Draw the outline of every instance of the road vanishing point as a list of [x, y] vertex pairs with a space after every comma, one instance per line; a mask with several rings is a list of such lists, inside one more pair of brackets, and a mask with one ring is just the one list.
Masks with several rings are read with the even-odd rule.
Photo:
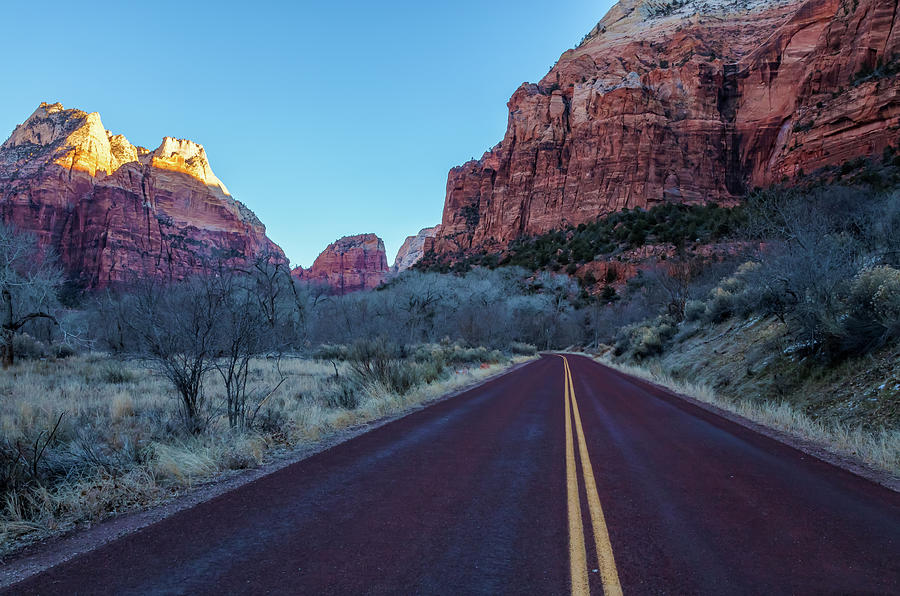
[[30, 594], [871, 594], [900, 594], [900, 495], [697, 406], [658, 387], [630, 377], [581, 356], [549, 355], [461, 394], [411, 414], [69, 560], [7, 588], [7, 593]]

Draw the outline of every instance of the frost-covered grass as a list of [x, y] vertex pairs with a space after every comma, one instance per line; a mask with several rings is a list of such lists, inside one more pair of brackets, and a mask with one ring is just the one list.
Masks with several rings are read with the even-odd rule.
[[[510, 358], [490, 352], [492, 363], [473, 362], [429, 368], [436, 372], [427, 380], [416, 377], [410, 389], [401, 395], [377, 383], [362, 383], [354, 377], [349, 363], [297, 358], [281, 359], [280, 370], [288, 378], [266, 402], [252, 430], [240, 433], [229, 428], [220, 407], [211, 408], [209, 429], [198, 435], [186, 434], [177, 415], [177, 398], [169, 382], [138, 361], [122, 361], [98, 353], [58, 360], [24, 361], [0, 373], [0, 555], [26, 542], [116, 514], [164, 502], [201, 483], [207, 483], [231, 471], [255, 467], [297, 447], [323, 439], [343, 429], [404, 412], [454, 390], [494, 374], [528, 357]], [[273, 360], [253, 360], [250, 383], [261, 388], [276, 386], [280, 376]], [[214, 404], [223, 393], [220, 378], [210, 374], [205, 389]], [[340, 407], [333, 397], [336, 390], [353, 392], [355, 408]], [[446, 351], [420, 349], [415, 354], [442, 353]], [[417, 362], [418, 370], [429, 362]]]

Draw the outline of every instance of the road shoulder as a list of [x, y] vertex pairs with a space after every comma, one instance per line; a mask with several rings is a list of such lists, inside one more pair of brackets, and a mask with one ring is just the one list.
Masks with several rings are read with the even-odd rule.
[[883, 470], [872, 467], [864, 461], [831, 451], [818, 443], [762, 424], [714, 404], [680, 392], [652, 380], [638, 377], [584, 353], [572, 353], [587, 358], [594, 363], [628, 379], [635, 384], [665, 394], [759, 434], [793, 448], [801, 452], [896, 492], [900, 492], [900, 477]]

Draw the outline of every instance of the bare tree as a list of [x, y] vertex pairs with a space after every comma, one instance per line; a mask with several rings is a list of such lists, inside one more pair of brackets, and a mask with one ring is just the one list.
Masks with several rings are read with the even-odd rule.
[[276, 255], [266, 252], [255, 259], [251, 273], [254, 284], [254, 293], [257, 299], [260, 310], [267, 324], [271, 330], [276, 330], [282, 322], [285, 311], [285, 300], [292, 288], [292, 282], [288, 268], [282, 259]]
[[315, 326], [315, 319], [319, 307], [330, 300], [330, 289], [323, 284], [299, 281], [292, 278], [290, 287], [292, 292], [293, 302], [293, 310], [295, 319], [294, 338], [297, 343], [303, 343], [308, 340], [311, 328]]
[[662, 289], [667, 299], [666, 312], [678, 322], [684, 320], [685, 306], [690, 296], [692, 285], [701, 268], [701, 263], [697, 257], [692, 258], [683, 254], [678, 254], [675, 258], [668, 260], [665, 267], [648, 273], [648, 278]]
[[179, 394], [182, 421], [189, 432], [198, 433], [204, 430], [209, 419], [203, 386], [206, 374], [212, 369], [216, 352], [216, 327], [225, 297], [213, 276], [201, 276], [181, 282], [165, 285], [148, 281], [136, 287], [130, 298], [130, 308], [122, 309], [126, 320], [122, 322], [134, 335], [139, 343], [139, 348], [151, 361], [156, 363], [163, 375], [172, 382]]
[[769, 238], [768, 245], [757, 257], [761, 265], [747, 280], [758, 291], [757, 309], [777, 316], [807, 351], [821, 352], [843, 326], [845, 301], [850, 281], [862, 267], [879, 262], [881, 258], [866, 241], [872, 237], [872, 220], [868, 221], [858, 190], [840, 187], [831, 187], [805, 194], [783, 191], [766, 191], [756, 198], [750, 217], [751, 231], [756, 231], [760, 237]]
[[544, 347], [549, 350], [554, 344], [563, 341], [566, 320], [572, 309], [570, 299], [578, 293], [577, 283], [567, 276], [543, 272], [536, 276], [534, 287], [544, 299], [546, 305], [541, 310], [539, 317], [542, 323]]
[[[222, 378], [225, 389], [225, 403], [229, 426], [243, 430], [250, 428], [264, 403], [287, 379], [280, 369], [280, 346], [272, 335], [282, 310], [277, 299], [283, 288], [278, 287], [276, 280], [267, 270], [261, 285], [259, 275], [248, 276], [238, 271], [224, 271], [209, 281], [217, 286], [216, 294], [221, 296], [215, 332], [216, 357], [212, 361], [212, 365]], [[273, 348], [278, 378], [274, 386], [255, 389], [249, 385], [251, 360], [267, 348]], [[267, 290], [260, 295], [259, 289]]]
[[429, 334], [433, 329], [435, 317], [441, 307], [442, 297], [432, 276], [424, 277], [418, 284], [411, 284], [398, 300], [398, 306], [405, 316], [406, 325], [409, 333], [409, 339], [412, 343], [426, 340]]
[[62, 282], [62, 274], [47, 256], [40, 254], [34, 237], [19, 231], [9, 225], [0, 223], [0, 297], [2, 301], [3, 367], [8, 367], [14, 363], [14, 335], [32, 320], [44, 319], [57, 323], [56, 318], [49, 312], [56, 304], [57, 291]]

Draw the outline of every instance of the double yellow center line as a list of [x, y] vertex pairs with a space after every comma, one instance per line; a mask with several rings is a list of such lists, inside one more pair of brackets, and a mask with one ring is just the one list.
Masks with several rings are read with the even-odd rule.
[[572, 595], [586, 595], [590, 593], [586, 550], [579, 489], [578, 476], [572, 427], [572, 418], [574, 413], [574, 418], [583, 478], [597, 555], [604, 595], [621, 595], [622, 591], [592, 468], [573, 385], [570, 367], [567, 358], [561, 355], [564, 362], [565, 387], [566, 468], [571, 586]]

